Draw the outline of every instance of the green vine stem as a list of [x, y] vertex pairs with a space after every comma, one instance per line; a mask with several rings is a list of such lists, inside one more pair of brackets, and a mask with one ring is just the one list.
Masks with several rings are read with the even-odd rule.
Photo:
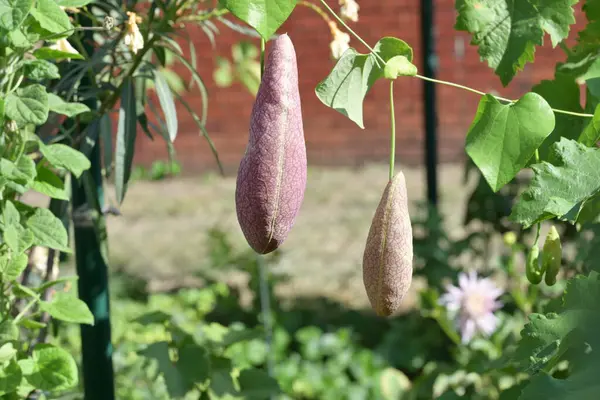
[[[380, 55], [376, 53], [372, 47], [367, 43], [353, 30], [338, 16], [324, 0], [319, 0], [323, 5], [345, 29], [364, 45], [376, 58], [385, 65], [386, 63]], [[465, 90], [482, 96], [489, 94], [482, 91], [463, 85], [447, 81], [430, 78], [418, 74], [413, 77], [420, 79]], [[552, 108], [553, 112], [563, 114], [588, 118], [593, 118], [594, 114], [584, 113], [580, 113], [559, 109]], [[518, 100], [513, 100], [493, 95], [492, 96], [500, 101], [507, 103], [514, 103]]]
[[389, 172], [389, 177], [390, 181], [393, 179], [395, 166], [396, 130], [395, 118], [394, 101], [394, 82], [392, 79], [390, 82], [390, 119], [391, 123], [390, 142], [390, 149]]

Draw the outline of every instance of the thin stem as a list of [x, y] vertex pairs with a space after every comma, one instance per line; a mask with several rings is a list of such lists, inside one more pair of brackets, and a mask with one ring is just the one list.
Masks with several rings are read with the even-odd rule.
[[396, 130], [395, 118], [394, 103], [394, 82], [392, 79], [390, 82], [390, 119], [391, 123], [390, 142], [390, 149], [389, 172], [389, 177], [390, 181], [393, 179], [395, 166], [395, 152]]
[[[441, 84], [458, 88], [483, 96], [487, 94], [487, 93], [459, 84], [442, 80], [431, 78], [417, 74], [416, 73], [415, 77], [423, 80]], [[494, 96], [497, 100], [509, 103], [513, 103], [513, 100], [497, 96]]]
[[264, 69], [265, 53], [266, 42], [264, 38], [261, 38], [261, 44], [260, 63], [260, 72], [261, 80], [264, 73]]
[[540, 162], [539, 149], [536, 149], [535, 152], [535, 159], [536, 163], [539, 163]]
[[[415, 77], [427, 81], [445, 85], [462, 89], [483, 96], [489, 94], [473, 88], [455, 83], [447, 81], [435, 79], [417, 74], [413, 76]], [[591, 118], [593, 117], [593, 114], [581, 113], [564, 110], [560, 109], [556, 109], [552, 108], [553, 112], [557, 113], [582, 117]], [[491, 95], [495, 98], [500, 101], [508, 103], [514, 103], [518, 100], [513, 100], [499, 96]]]
[[538, 223], [536, 227], [536, 235], [534, 243], [534, 246], [537, 246], [538, 244], [539, 239], [540, 235], [541, 227], [541, 223]]
[[35, 297], [27, 304], [15, 318], [14, 320], [14, 324], [16, 324], [24, 317], [28, 310], [40, 300], [39, 297]]
[[265, 265], [264, 255], [257, 254], [257, 261], [259, 272], [260, 285], [259, 290], [261, 308], [261, 312], [263, 320], [263, 324], [265, 331], [265, 341], [268, 353], [267, 358], [267, 368], [269, 376], [273, 376], [274, 370], [274, 359], [272, 349], [272, 331], [273, 327], [272, 320], [272, 312], [270, 302], [270, 293], [268, 281], [268, 272]]

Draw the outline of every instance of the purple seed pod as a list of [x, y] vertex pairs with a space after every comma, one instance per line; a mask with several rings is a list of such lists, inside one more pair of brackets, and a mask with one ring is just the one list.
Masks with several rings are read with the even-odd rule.
[[400, 171], [387, 185], [373, 218], [367, 240], [363, 258], [363, 281], [372, 307], [379, 316], [389, 316], [397, 311], [412, 282], [413, 246], [412, 228], [408, 211], [407, 192], [404, 174]]
[[235, 197], [238, 221], [248, 243], [258, 254], [267, 254], [278, 248], [286, 238], [293, 225], [303, 200], [306, 185], [307, 163], [298, 81], [296, 54], [292, 42], [287, 34], [283, 34], [273, 41], [266, 63], [263, 76], [251, 114], [249, 142], [238, 171]]

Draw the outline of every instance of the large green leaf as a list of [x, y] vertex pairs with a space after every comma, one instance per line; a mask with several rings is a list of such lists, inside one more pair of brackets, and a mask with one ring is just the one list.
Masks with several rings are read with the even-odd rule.
[[6, 263], [0, 262], [1, 273], [4, 280], [7, 281], [11, 281], [18, 278], [25, 269], [27, 267], [28, 257], [26, 254], [22, 253], [20, 254], [14, 254]]
[[53, 198], [64, 200], [69, 200], [69, 197], [64, 187], [64, 183], [61, 178], [56, 175], [53, 171], [43, 166], [38, 168], [36, 179], [33, 181], [32, 189], [38, 192]]
[[210, 369], [210, 362], [208, 350], [198, 345], [186, 345], [178, 349], [178, 358], [176, 366], [181, 375], [190, 383], [202, 384], [209, 379]]
[[521, 338], [513, 358], [522, 369], [530, 372], [536, 373], [548, 363], [554, 361], [567, 351], [574, 338], [579, 340], [587, 335], [596, 336], [597, 329], [600, 328], [600, 284], [596, 273], [592, 273], [588, 276], [580, 275], [570, 279], [567, 284], [560, 314], [552, 313], [546, 315], [538, 314], [531, 314], [527, 323], [521, 333]]
[[57, 144], [45, 145], [40, 141], [39, 143], [40, 151], [50, 164], [58, 168], [63, 168], [73, 173], [76, 177], [80, 177], [83, 172], [84, 171], [90, 168], [91, 164], [87, 157], [82, 153], [69, 146], [62, 144]]
[[4, 206], [4, 209], [1, 217], [4, 225], [7, 226], [17, 224], [20, 222], [20, 215], [17, 209], [12, 201], [7, 200]]
[[[375, 54], [361, 54], [350, 48], [342, 55], [329, 75], [316, 86], [316, 95], [324, 104], [343, 114], [363, 129], [363, 102], [366, 95], [376, 80], [383, 77], [385, 65]], [[374, 46], [374, 52], [386, 62], [396, 56], [404, 56], [411, 62], [413, 56], [411, 47], [403, 41], [392, 37], [384, 37]]]
[[36, 388], [55, 391], [70, 389], [77, 385], [78, 381], [78, 370], [77, 365], [74, 359], [66, 350], [49, 344], [39, 344], [34, 347], [31, 358], [19, 361], [19, 365], [27, 382]]
[[15, 93], [11, 93], [6, 97], [5, 112], [7, 117], [15, 121], [19, 126], [23, 126], [27, 124], [33, 124], [40, 125], [47, 121], [48, 115], [48, 95], [44, 86], [37, 84], [33, 84], [26, 87], [18, 89]]
[[66, 52], [58, 50], [47, 48], [49, 47], [43, 47], [34, 51], [33, 54], [36, 58], [44, 60], [49, 60], [72, 59], [85, 59], [81, 54], [77, 53]]
[[258, 369], [245, 369], [240, 372], [238, 379], [242, 398], [252, 400], [260, 400], [270, 398], [282, 393], [276, 380], [268, 375], [266, 372]]
[[513, 179], [516, 175], [528, 162], [534, 154], [536, 150], [554, 129], [554, 113], [545, 100], [540, 96], [534, 93], [527, 93], [518, 102], [511, 104], [502, 104], [495, 97], [488, 95], [482, 97], [474, 120], [467, 135], [466, 142], [466, 152], [481, 171], [491, 188], [496, 191]]
[[574, 0], [456, 0], [456, 7], [458, 15], [455, 28], [472, 34], [471, 44], [477, 45], [479, 54], [497, 74], [505, 87], [512, 80], [518, 70], [522, 70], [526, 63], [534, 61], [535, 47], [543, 44], [544, 31], [548, 32], [555, 46], [563, 39], [567, 37], [569, 32], [569, 26], [575, 22], [572, 6]]
[[24, 155], [23, 154], [15, 164], [7, 159], [0, 159], [0, 176], [15, 183], [9, 187], [19, 192], [23, 193], [32, 183], [36, 175], [35, 163], [32, 159]]
[[178, 122], [176, 110], [172, 92], [167, 81], [159, 70], [154, 70], [154, 82], [157, 95], [165, 117], [166, 125], [170, 141], [173, 143], [177, 135], [178, 127]]
[[46, 60], [26, 60], [22, 62], [25, 76], [33, 80], [55, 79], [59, 79], [60, 77], [58, 66]]
[[180, 373], [176, 366], [171, 360], [169, 354], [169, 346], [167, 342], [156, 342], [141, 351], [139, 353], [149, 359], [153, 359], [157, 362], [158, 372], [162, 375], [167, 387], [167, 390], [171, 398], [179, 398], [185, 396], [194, 386], [193, 384], [186, 380], [184, 376]]
[[7, 246], [14, 252], [18, 251], [19, 245], [19, 233], [16, 227], [18, 225], [9, 225], [4, 227], [3, 235], [3, 239]]
[[136, 132], [136, 104], [134, 92], [134, 86], [132, 81], [129, 77], [123, 84], [121, 96], [115, 154], [115, 181], [117, 200], [122, 203], [126, 194], [128, 182], [130, 178], [135, 148]]
[[5, 367], [0, 369], [0, 395], [4, 396], [3, 395], [15, 392], [21, 383], [22, 377], [21, 369], [17, 363], [13, 360]]
[[512, 211], [510, 218], [514, 221], [522, 224], [526, 227], [554, 216], [574, 222], [582, 205], [596, 194], [600, 188], [600, 149], [586, 147], [574, 141], [566, 139], [562, 139], [553, 145], [550, 157], [552, 162], [544, 162], [532, 166], [534, 176], [527, 190], [522, 193]]
[[[596, 348], [598, 341], [597, 333], [600, 326], [600, 281], [597, 273], [592, 272], [587, 276], [579, 275], [568, 281], [560, 314], [549, 314], [545, 316], [534, 313], [521, 333], [522, 338], [515, 352], [515, 360], [520, 368], [535, 374], [518, 399], [527, 400], [558, 399], [577, 400], [597, 399], [599, 387], [597, 373], [599, 367], [598, 358], [593, 354], [586, 354], [586, 345], [589, 344], [591, 348]], [[544, 372], [536, 373], [543, 368], [545, 372], [564, 358], [572, 361], [569, 365], [569, 376], [564, 379], [555, 379]]]
[[42, 301], [40, 304], [41, 309], [49, 313], [53, 318], [68, 322], [92, 325], [94, 324], [94, 317], [86, 304], [81, 300], [69, 294], [58, 292], [50, 302]]
[[20, 215], [14, 204], [10, 201], [6, 201], [2, 216], [2, 221], [4, 232], [3, 234], [4, 240], [11, 249], [17, 254], [22, 253], [30, 247], [33, 243], [33, 235], [31, 231], [23, 227], [20, 223]]
[[582, 366], [576, 364], [571, 374], [565, 379], [557, 379], [544, 372], [533, 377], [530, 382], [522, 391], [519, 400], [597, 400], [600, 392], [600, 381], [598, 378], [598, 372], [600, 368], [600, 363], [591, 355], [592, 360], [586, 360]]
[[582, 310], [570, 310], [559, 314], [531, 314], [528, 322], [521, 332], [521, 338], [514, 356], [514, 360], [521, 369], [534, 374], [540, 371], [552, 358], [562, 356], [569, 346], [571, 337], [569, 336], [573, 330], [590, 316], [589, 312]]
[[[582, 113], [584, 111], [580, 103], [580, 88], [574, 79], [567, 76], [557, 75], [553, 81], [545, 80], [532, 88], [532, 92], [536, 93], [543, 97], [548, 103], [553, 108]], [[576, 139], [581, 133], [584, 127], [585, 119], [577, 116], [562, 114], [555, 114], [555, 126], [552, 132], [541, 145], [539, 149], [540, 160], [546, 160], [552, 144], [564, 137], [571, 139]]]
[[4, 343], [18, 340], [20, 332], [18, 328], [12, 319], [7, 319], [0, 323], [0, 343]]
[[62, 98], [50, 92], [48, 95], [49, 106], [49, 110], [59, 114], [65, 115], [68, 117], [73, 117], [80, 114], [90, 111], [89, 107], [82, 103], [72, 103], [64, 101]]
[[541, 27], [550, 35], [553, 47], [556, 47], [561, 41], [569, 36], [570, 26], [576, 22], [574, 14], [574, 10], [572, 6], [578, 3], [580, 0], [532, 0], [532, 4], [539, 10]]
[[20, 26], [27, 16], [33, 4], [33, 0], [0, 0], [0, 27], [8, 31], [16, 30]]
[[73, 27], [66, 12], [59, 7], [55, 0], [36, 0], [36, 7], [31, 11], [31, 15], [35, 18], [42, 28], [54, 34], [58, 34], [65, 33], [74, 28]]
[[267, 41], [287, 19], [296, 5], [296, 0], [219, 0], [219, 3], [230, 11], [234, 15], [251, 26]]
[[68, 246], [68, 234], [61, 220], [56, 217], [50, 210], [42, 208], [37, 208], [32, 216], [28, 219], [26, 224], [33, 234], [34, 238], [34, 244], [47, 247], [69, 253], [71, 252]]

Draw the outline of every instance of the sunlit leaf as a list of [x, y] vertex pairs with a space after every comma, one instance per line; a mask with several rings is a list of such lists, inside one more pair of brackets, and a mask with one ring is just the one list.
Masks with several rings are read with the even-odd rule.
[[178, 125], [177, 115], [172, 93], [168, 83], [159, 70], [154, 70], [154, 80], [156, 92], [165, 117], [167, 130], [171, 142], [174, 142], [177, 135]]
[[267, 41], [287, 19], [289, 17], [296, 5], [296, 0], [219, 0], [219, 3], [230, 11], [234, 15], [254, 28]]
[[481, 100], [476, 115], [467, 135], [466, 142], [466, 152], [481, 171], [491, 188], [496, 191], [512, 180], [521, 169], [525, 167], [537, 149], [550, 134], [554, 128], [555, 123], [554, 114], [547, 102], [540, 95], [533, 93], [527, 93], [520, 100], [513, 104], [502, 104], [494, 96], [486, 95]]
[[326, 105], [343, 114], [363, 129], [363, 102], [366, 95], [376, 80], [384, 76], [385, 62], [396, 56], [404, 56], [411, 62], [413, 56], [411, 47], [402, 40], [391, 37], [384, 37], [374, 47], [374, 53], [366, 54], [360, 54], [351, 48], [346, 51], [338, 61], [331, 73], [321, 82], [317, 86], [315, 90], [318, 98]]

